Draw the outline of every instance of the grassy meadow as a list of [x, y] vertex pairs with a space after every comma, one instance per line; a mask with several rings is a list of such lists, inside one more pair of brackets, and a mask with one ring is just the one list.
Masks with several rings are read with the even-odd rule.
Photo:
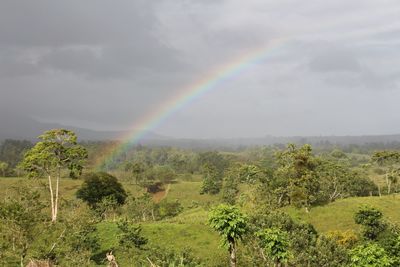
[[[219, 195], [200, 194], [201, 181], [181, 181], [168, 184], [161, 198], [173, 201], [179, 200], [185, 210], [175, 217], [161, 221], [141, 222], [144, 236], [149, 240], [150, 245], [168, 249], [173, 249], [177, 250], [188, 249], [197, 257], [202, 259], [209, 266], [218, 266], [219, 259], [225, 259], [225, 250], [220, 247], [220, 241], [218, 236], [207, 224], [208, 208], [221, 200]], [[400, 196], [396, 195], [377, 197], [355, 197], [338, 200], [327, 205], [314, 207], [308, 212], [303, 209], [297, 209], [293, 207], [282, 208], [297, 221], [312, 223], [320, 233], [324, 233], [336, 230], [344, 231], [348, 230], [359, 231], [359, 227], [354, 222], [354, 214], [361, 205], [368, 204], [381, 210], [386, 218], [395, 223], [400, 223]], [[4, 198], [13, 194], [13, 187], [27, 186], [41, 190], [41, 195], [45, 200], [48, 195], [45, 189], [46, 179], [36, 179], [4, 177], [0, 179], [0, 193]], [[110, 249], [117, 247], [119, 231], [115, 221], [109, 220], [98, 223], [96, 230], [99, 236], [100, 244], [99, 255]], [[80, 179], [62, 179], [60, 183], [60, 190], [61, 198], [68, 200], [76, 199], [75, 194], [82, 183]], [[132, 196], [137, 196], [145, 192], [142, 188], [129, 182], [122, 182], [124, 187]], [[122, 266], [129, 266], [129, 257], [125, 255], [119, 255], [119, 260]], [[242, 186], [240, 191], [247, 191], [246, 187]]]

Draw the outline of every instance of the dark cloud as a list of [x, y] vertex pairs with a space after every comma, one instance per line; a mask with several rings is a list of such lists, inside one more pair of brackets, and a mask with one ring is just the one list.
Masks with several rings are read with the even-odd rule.
[[[12, 65], [20, 67], [22, 76], [29, 70], [44, 68], [57, 71], [63, 71], [100, 78], [115, 77], [131, 77], [140, 74], [140, 70], [159, 71], [175, 71], [180, 64], [178, 52], [158, 38], [158, 22], [153, 11], [153, 4], [149, 1], [123, 1], [117, 4], [106, 1], [90, 1], [86, 2], [78, 1], [59, 2], [38, 0], [40, 1], [4, 1], [0, 10], [0, 46], [14, 49], [13, 53], [0, 63], [2, 69], [9, 68], [16, 76], [19, 71], [14, 71]], [[37, 58], [37, 64], [21, 59], [28, 53]]]
[[247, 62], [245, 56], [264, 48], [264, 59], [253, 62], [239, 71], [235, 71], [206, 94], [194, 100], [163, 122], [155, 131], [170, 136], [205, 137], [263, 136], [267, 135], [399, 133], [400, 129], [397, 125], [400, 110], [396, 100], [400, 97], [399, 87], [400, 47], [398, 16], [400, 9], [396, 0], [348, 0], [298, 3], [292, 0], [272, 1], [250, 0], [221, 0], [217, 1], [165, 0], [158, 1], [136, 0], [108, 1], [104, 0], [72, 1], [39, 0], [35, 1], [5, 0], [0, 2], [0, 113], [10, 121], [32, 116], [39, 120], [107, 130], [127, 128], [168, 101], [172, 102], [183, 92], [189, 92], [200, 82], [215, 80], [223, 71]]

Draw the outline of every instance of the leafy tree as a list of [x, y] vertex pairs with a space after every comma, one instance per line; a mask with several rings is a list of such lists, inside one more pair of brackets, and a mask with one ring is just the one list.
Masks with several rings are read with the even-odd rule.
[[33, 246], [35, 247], [34, 251], [29, 256], [30, 258], [48, 260], [53, 264], [60, 266], [91, 266], [92, 257], [96, 251], [100, 248], [98, 236], [96, 230], [96, 225], [98, 222], [92, 211], [80, 201], [75, 199], [63, 201], [64, 212], [59, 216], [57, 224], [44, 224], [39, 227], [40, 233], [37, 233]]
[[226, 176], [223, 181], [222, 190], [222, 200], [226, 203], [233, 205], [235, 204], [237, 195], [239, 193], [238, 184], [239, 184], [235, 176]]
[[228, 169], [225, 173], [225, 176], [222, 183], [222, 199], [226, 204], [234, 205], [239, 191], [238, 187], [240, 182], [246, 182], [251, 183], [256, 180], [255, 175], [258, 173], [257, 170], [251, 168], [252, 165], [248, 165], [236, 164]]
[[391, 188], [392, 184], [394, 184], [398, 182], [400, 175], [400, 169], [397, 165], [400, 163], [400, 153], [396, 151], [389, 151], [383, 150], [385, 151], [378, 151], [373, 154], [371, 158], [371, 160], [377, 164], [382, 167], [386, 167], [385, 179], [387, 187], [387, 193], [390, 194], [391, 192]]
[[38, 191], [33, 191], [26, 187], [22, 186], [23, 187], [14, 188], [15, 192], [13, 197], [6, 198], [0, 202], [0, 262], [2, 266], [12, 266], [19, 265], [24, 266], [25, 259], [28, 255], [31, 248], [31, 244], [37, 236], [38, 232], [38, 225], [44, 221], [42, 210], [44, 206], [40, 200], [40, 195]]
[[148, 251], [148, 255], [145, 260], [141, 260], [147, 264], [150, 263], [150, 266], [174, 267], [197, 267], [204, 266], [200, 260], [195, 257], [190, 249], [186, 248], [181, 251], [175, 251], [168, 248], [162, 247], [151, 247]]
[[317, 170], [320, 182], [321, 187], [321, 191], [323, 191], [326, 195], [327, 201], [332, 202], [338, 198], [345, 196], [346, 190], [346, 182], [350, 177], [350, 171], [346, 167], [341, 164], [328, 160], [324, 160], [318, 165]]
[[278, 163], [278, 168], [275, 173], [276, 176], [281, 177], [282, 180], [287, 181], [287, 184], [282, 184], [282, 186], [287, 188], [290, 203], [297, 207], [306, 207], [306, 209], [317, 201], [320, 185], [315, 171], [317, 164], [316, 160], [312, 154], [312, 149], [310, 145], [305, 145], [299, 148], [298, 148], [293, 144], [289, 144], [286, 150], [277, 153], [276, 155]]
[[251, 216], [250, 227], [252, 232], [257, 233], [261, 229], [271, 228], [280, 230], [287, 233], [290, 247], [289, 249], [293, 256], [290, 260], [289, 264], [292, 266], [311, 266], [312, 263], [315, 256], [315, 249], [317, 241], [317, 232], [311, 224], [300, 223], [296, 222], [287, 214], [281, 211], [257, 211]]
[[377, 244], [373, 243], [367, 243], [369, 244], [360, 245], [356, 247], [350, 251], [350, 262], [349, 267], [388, 267], [392, 266], [393, 260], [389, 257], [384, 249]]
[[1, 172], [3, 177], [7, 176], [6, 175], [6, 172], [9, 166], [8, 163], [1, 161], [0, 162], [0, 172]]
[[351, 230], [345, 231], [341, 231], [335, 230], [337, 231], [331, 231], [326, 234], [326, 237], [331, 240], [333, 240], [339, 245], [345, 248], [350, 248], [354, 246], [359, 240], [358, 241], [358, 236], [355, 232]]
[[155, 180], [157, 180], [165, 184], [168, 183], [169, 183], [175, 179], [176, 175], [173, 169], [168, 166], [164, 166], [154, 166], [152, 170], [151, 175], [154, 176], [150, 179]]
[[151, 219], [155, 220], [155, 204], [152, 199], [151, 195], [148, 193], [144, 193], [144, 194], [138, 197], [130, 197], [127, 202], [126, 208], [127, 210], [126, 212], [129, 217], [130, 218], [136, 221], [146, 221]]
[[90, 173], [85, 176], [85, 180], [80, 188], [76, 193], [77, 198], [81, 199], [88, 203], [90, 207], [94, 208], [105, 198], [113, 198], [116, 202], [116, 204], [120, 205], [124, 204], [127, 197], [127, 194], [124, 189], [121, 183], [118, 182], [117, 178], [107, 173], [103, 172], [99, 172], [95, 173]]
[[142, 248], [142, 246], [146, 245], [148, 241], [148, 239], [144, 237], [143, 237], [141, 233], [142, 229], [140, 225], [134, 225], [130, 224], [127, 220], [123, 220], [117, 223], [118, 228], [121, 232], [121, 233], [118, 238], [119, 240], [119, 244], [124, 248], [130, 250], [128, 249], [135, 248]]
[[367, 239], [371, 240], [375, 240], [381, 232], [385, 230], [386, 229], [386, 225], [385, 224], [382, 220], [383, 215], [382, 212], [372, 207], [367, 205], [363, 205], [356, 213], [354, 217], [356, 225], [357, 224], [359, 224], [363, 226], [363, 236]]
[[316, 245], [312, 249], [312, 256], [310, 262], [310, 266], [314, 266], [318, 267], [322, 266], [329, 267], [338, 267], [347, 266], [349, 259], [348, 254], [346, 249], [340, 245], [334, 240], [323, 235], [318, 238]]
[[96, 213], [98, 215], [103, 219], [105, 220], [111, 217], [112, 216], [114, 221], [115, 221], [116, 215], [120, 214], [121, 208], [121, 204], [118, 203], [117, 199], [113, 196], [107, 196], [102, 198], [100, 202], [99, 202], [92, 208]]
[[177, 199], [174, 201], [168, 201], [167, 199], [163, 199], [163, 200], [156, 204], [156, 216], [158, 219], [162, 219], [170, 217], [173, 217], [179, 214], [183, 209], [182, 205], [181, 204]]
[[221, 179], [222, 179], [225, 169], [229, 166], [229, 161], [220, 153], [216, 151], [207, 151], [209, 152], [204, 152], [199, 154], [198, 157], [198, 161], [200, 166], [207, 166], [205, 165], [212, 167], [216, 172], [217, 176]]
[[136, 185], [137, 184], [144, 179], [143, 175], [146, 169], [144, 164], [140, 162], [134, 162], [132, 163], [130, 162], [126, 164], [125, 169], [126, 171], [130, 171], [135, 180]]
[[214, 166], [210, 165], [206, 165], [204, 166], [203, 167], [203, 181], [201, 189], [200, 194], [208, 193], [209, 194], [216, 194], [220, 192], [222, 185], [222, 180], [218, 173], [218, 171]]
[[347, 159], [347, 156], [342, 150], [338, 149], [333, 149], [330, 153], [329, 155], [334, 158], [339, 159]]
[[316, 171], [320, 184], [319, 203], [331, 202], [339, 198], [343, 198], [353, 196], [368, 196], [377, 193], [377, 186], [368, 178], [364, 177], [362, 172], [350, 169], [349, 162], [343, 160], [339, 162], [327, 159], [319, 159], [319, 162]]
[[[74, 132], [63, 129], [53, 129], [44, 133], [43, 135], [39, 136], [40, 142], [39, 142], [25, 154], [24, 158], [20, 165], [31, 176], [37, 176], [46, 175], [48, 178], [48, 184], [50, 193], [52, 221], [53, 223], [57, 220], [59, 193], [59, 185], [62, 169], [68, 169], [72, 175], [80, 175], [82, 171], [84, 161], [87, 157], [87, 152], [85, 148], [77, 144], [77, 137]], [[56, 178], [55, 193], [53, 186], [53, 179], [54, 175]]]
[[263, 230], [256, 233], [256, 234], [259, 239], [260, 245], [264, 250], [269, 258], [274, 262], [274, 266], [279, 267], [286, 263], [290, 257], [289, 244], [288, 236], [286, 232], [284, 232], [279, 229], [275, 228], [268, 228]]
[[384, 248], [387, 253], [393, 260], [393, 266], [400, 266], [400, 235], [397, 233], [392, 232], [394, 231], [388, 231], [384, 236], [379, 238], [378, 243], [379, 244]]
[[364, 196], [377, 195], [378, 189], [377, 185], [371, 180], [369, 178], [361, 177], [359, 173], [354, 171], [352, 171], [351, 173], [350, 171], [350, 176], [346, 177], [348, 178], [344, 183], [345, 193], [345, 197], [354, 196]]
[[259, 180], [263, 174], [263, 172], [261, 168], [255, 165], [249, 164], [242, 164], [240, 165], [239, 165], [236, 171], [240, 181], [252, 184]]
[[230, 263], [231, 267], [236, 267], [237, 262], [236, 255], [236, 247], [237, 241], [242, 239], [244, 235], [247, 231], [247, 216], [241, 213], [237, 207], [224, 204], [221, 204], [210, 211], [209, 218], [209, 223], [212, 228], [218, 232], [222, 239], [223, 246], [227, 247], [230, 254]]

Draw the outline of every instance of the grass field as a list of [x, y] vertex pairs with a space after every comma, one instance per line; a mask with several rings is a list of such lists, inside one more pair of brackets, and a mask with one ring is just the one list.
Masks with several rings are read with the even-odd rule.
[[370, 205], [382, 211], [385, 218], [386, 219], [394, 223], [400, 223], [400, 196], [390, 195], [392, 196], [372, 197], [363, 197], [343, 199], [324, 206], [312, 208], [308, 214], [304, 209], [286, 208], [285, 209], [293, 218], [311, 223], [315, 226], [318, 231], [322, 232], [326, 232], [334, 230], [357, 230], [358, 226], [354, 222], [354, 215], [355, 213], [361, 205], [366, 204]]
[[[149, 245], [178, 250], [189, 248], [196, 257], [202, 258], [208, 266], [215, 266], [214, 262], [226, 258], [226, 251], [219, 247], [219, 238], [206, 223], [208, 215], [208, 207], [219, 201], [219, 196], [199, 195], [201, 183], [197, 181], [183, 181], [171, 184], [164, 197], [172, 201], [178, 199], [184, 207], [183, 212], [177, 216], [163, 221], [142, 223], [143, 233], [149, 240]], [[393, 196], [353, 198], [339, 200], [324, 206], [312, 208], [308, 213], [303, 209], [297, 209], [289, 207], [283, 209], [296, 220], [308, 222], [314, 225], [319, 232], [327, 232], [335, 230], [359, 230], [353, 219], [355, 213], [362, 204], [368, 204], [377, 208], [382, 211], [386, 219], [400, 224], [400, 195]], [[3, 197], [15, 195], [11, 187], [26, 186], [40, 189], [44, 198], [48, 197], [47, 190], [44, 186], [47, 181], [43, 179], [35, 180], [24, 178], [0, 178], [0, 193]], [[100, 254], [117, 246], [118, 229], [115, 222], [106, 221], [98, 224], [97, 228], [101, 243]], [[60, 186], [60, 191], [63, 198], [68, 199], [75, 199], [75, 193], [81, 184], [81, 180], [62, 179]], [[130, 183], [123, 183], [124, 187], [133, 195], [140, 195], [144, 189]], [[121, 255], [121, 264], [127, 263], [128, 259]], [[240, 191], [246, 191], [246, 187], [242, 187]]]
[[[284, 210], [296, 219], [311, 223], [320, 231], [324, 232], [332, 230], [340, 230], [357, 229], [353, 219], [354, 214], [361, 204], [369, 204], [381, 210], [384, 214], [385, 218], [393, 222], [400, 223], [400, 195], [392, 196], [350, 198], [336, 201], [330, 204], [324, 206], [312, 208], [310, 212], [306, 213], [304, 209], [297, 209], [290, 207]], [[185, 181], [172, 184], [165, 197], [168, 200], [179, 200], [185, 208], [183, 213], [169, 221], [176, 223], [182, 223], [187, 222], [196, 223], [204, 223], [207, 212], [204, 208], [209, 206], [218, 201], [219, 196], [203, 195], [199, 194], [201, 183], [196, 181], [194, 182]], [[3, 198], [14, 194], [12, 187], [26, 186], [43, 190], [42, 196], [47, 198], [47, 192], [45, 186], [47, 179], [8, 178], [0, 178], [0, 193]], [[60, 183], [60, 193], [62, 198], [69, 199], [75, 198], [75, 192], [81, 186], [82, 180], [63, 179]], [[138, 186], [130, 183], [123, 183], [124, 187], [128, 191], [133, 195], [140, 195], [144, 190]]]
[[[153, 223], [142, 223], [143, 234], [149, 241], [149, 245], [177, 251], [185, 249], [190, 249], [195, 257], [201, 258], [205, 262], [211, 264], [214, 260], [225, 256], [225, 250], [219, 246], [219, 237], [206, 225], [197, 223], [193, 224], [189, 223], [185, 224], [169, 222], [157, 222]], [[98, 225], [98, 231], [101, 243], [100, 251], [106, 251], [118, 246], [118, 241], [117, 237], [119, 233], [116, 224], [111, 222], [103, 222]], [[122, 263], [128, 259], [121, 258]]]

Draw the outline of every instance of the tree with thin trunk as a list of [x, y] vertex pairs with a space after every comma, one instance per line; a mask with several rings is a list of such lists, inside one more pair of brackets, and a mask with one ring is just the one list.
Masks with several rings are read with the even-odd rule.
[[372, 155], [371, 160], [379, 166], [382, 167], [386, 167], [385, 177], [385, 181], [387, 186], [387, 194], [391, 194], [391, 188], [392, 184], [394, 184], [398, 182], [400, 174], [400, 169], [398, 165], [400, 164], [400, 153], [397, 151], [377, 151]]
[[270, 228], [257, 232], [256, 234], [259, 239], [259, 242], [262, 249], [262, 254], [266, 252], [267, 256], [274, 262], [274, 267], [279, 267], [283, 266], [287, 262], [291, 255], [289, 249], [289, 242], [287, 233], [276, 228]]
[[240, 210], [235, 206], [222, 204], [218, 206], [211, 210], [209, 217], [209, 223], [211, 227], [217, 231], [222, 238], [222, 246], [227, 247], [230, 255], [230, 267], [236, 267], [237, 265], [236, 253], [237, 247], [237, 241], [240, 240], [247, 231], [247, 216], [240, 212]]
[[[84, 160], [87, 158], [87, 152], [85, 148], [77, 144], [77, 137], [74, 132], [64, 129], [54, 129], [44, 132], [45, 133], [39, 137], [40, 141], [25, 154], [24, 158], [20, 164], [21, 168], [28, 172], [29, 176], [34, 177], [47, 176], [48, 180], [48, 185], [50, 193], [51, 211], [51, 221], [56, 223], [58, 210], [59, 192], [59, 185], [62, 171], [68, 169], [72, 175], [80, 174], [82, 172]], [[54, 176], [56, 180], [54, 188]]]
[[7, 176], [6, 175], [6, 172], [9, 166], [8, 163], [1, 161], [0, 162], [0, 170], [1, 172], [3, 177]]

